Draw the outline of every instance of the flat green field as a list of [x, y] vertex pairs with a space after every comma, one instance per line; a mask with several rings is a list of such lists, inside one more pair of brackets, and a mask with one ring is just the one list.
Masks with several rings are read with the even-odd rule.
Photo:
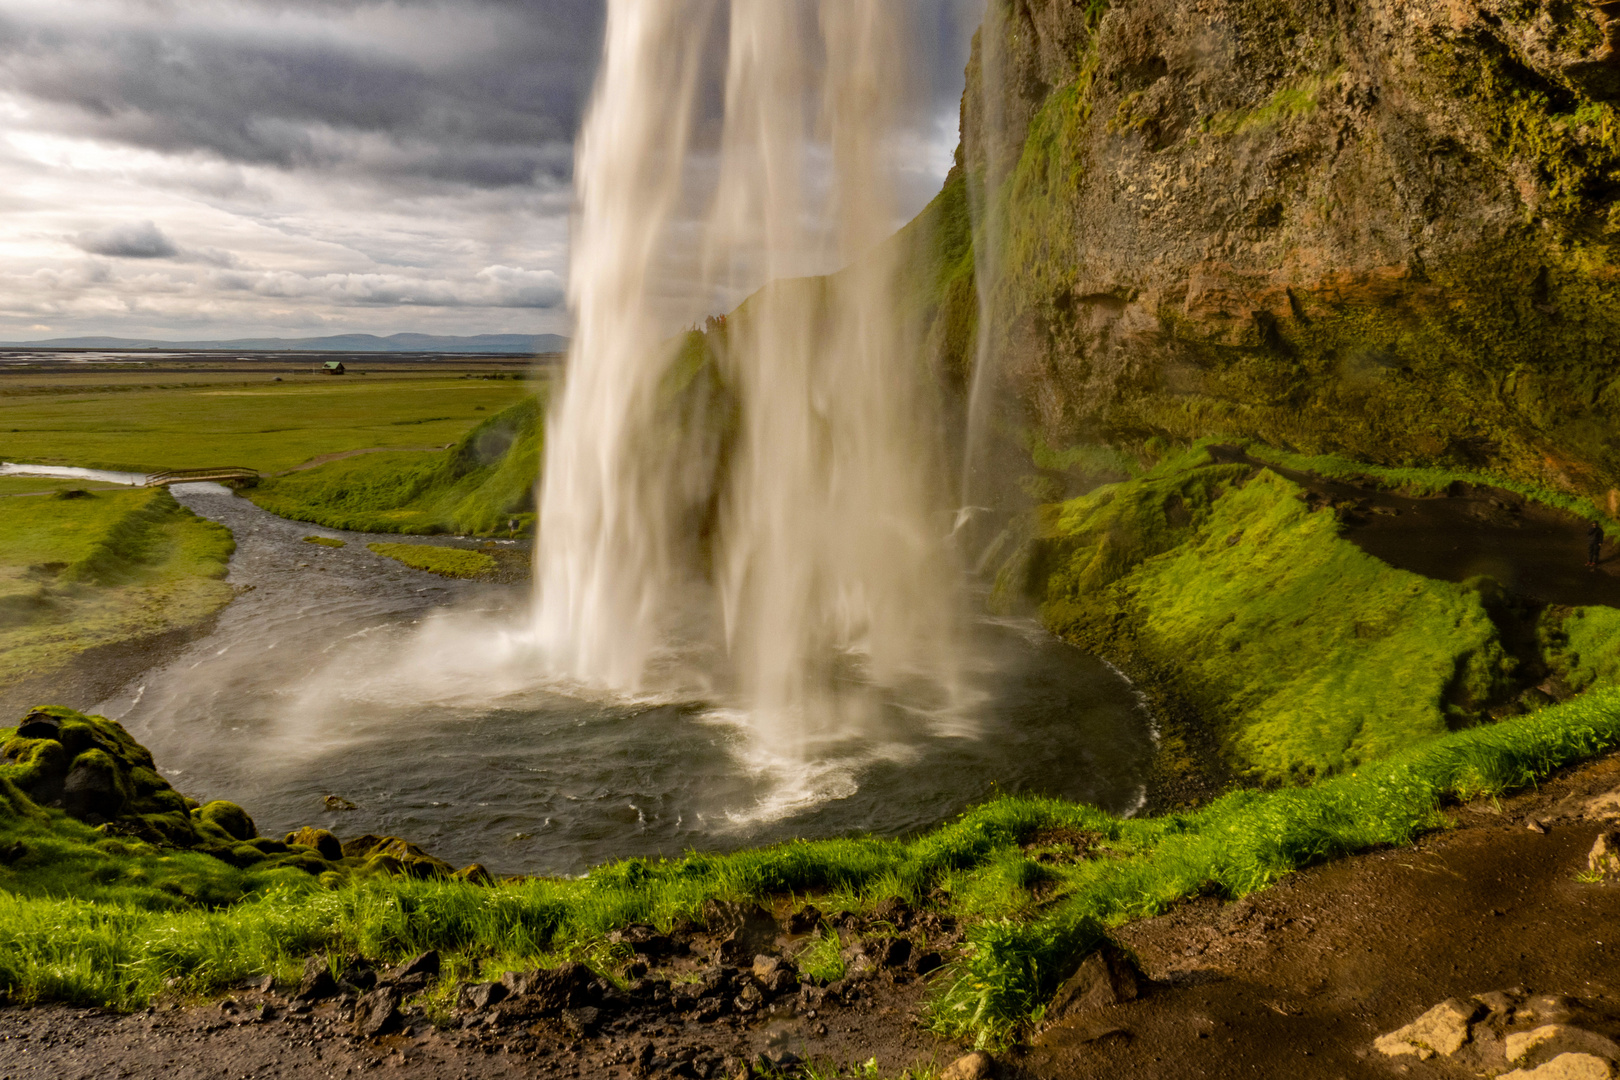
[[7, 500], [0, 516], [0, 688], [60, 668], [85, 649], [195, 625], [229, 601], [233, 589], [222, 581], [235, 543], [224, 526], [195, 517], [163, 489], [125, 488], [70, 499], [51, 495]]
[[515, 379], [371, 376], [226, 383], [203, 381], [187, 385], [0, 385], [0, 460], [138, 471], [238, 465], [273, 474], [324, 456], [371, 448], [439, 448], [455, 442], [479, 421], [534, 392], [533, 384]]
[[104, 490], [131, 490], [126, 486], [92, 481], [65, 479], [61, 480], [46, 478], [11, 476], [0, 476], [0, 497], [21, 495], [28, 496], [47, 494], [73, 489], [97, 491]]

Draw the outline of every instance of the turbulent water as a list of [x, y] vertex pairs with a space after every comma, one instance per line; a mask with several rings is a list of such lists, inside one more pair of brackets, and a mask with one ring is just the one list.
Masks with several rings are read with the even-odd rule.
[[[891, 835], [928, 826], [995, 792], [1035, 792], [1082, 800], [1121, 812], [1139, 806], [1152, 743], [1149, 724], [1126, 683], [1099, 661], [1052, 640], [1031, 622], [984, 620], [965, 631], [974, 660], [961, 677], [979, 698], [979, 738], [949, 738], [921, 732], [902, 715], [808, 763], [761, 751], [744, 719], [714, 702], [699, 698], [582, 697], [563, 682], [538, 678], [524, 590], [440, 579], [368, 552], [365, 537], [279, 519], [216, 487], [178, 487], [183, 503], [231, 528], [239, 543], [229, 580], [244, 591], [220, 616], [217, 629], [100, 706], [152, 749], [162, 771], [188, 795], [241, 802], [269, 836], [313, 823], [349, 836], [365, 832], [407, 836], [458, 865], [480, 860], [498, 872], [575, 873], [614, 857], [729, 848], [797, 836], [818, 837], [869, 831]], [[353, 812], [324, 812], [326, 794], [340, 794], [359, 805]], [[304, 543], [311, 531], [347, 539], [341, 550]]]
[[[897, 132], [907, 99], [905, 5], [866, 0], [713, 4], [681, 0], [610, 2], [601, 82], [581, 135], [576, 173], [580, 208], [569, 284], [577, 328], [565, 386], [548, 431], [540, 516], [537, 627], [550, 669], [587, 686], [622, 692], [697, 691], [726, 702], [764, 752], [809, 761], [904, 725], [961, 735], [979, 720], [974, 700], [963, 692], [964, 642], [957, 574], [944, 543], [950, 520], [927, 398], [895, 291], [897, 250], [882, 243], [896, 225]], [[747, 303], [709, 337], [713, 378], [732, 407], [697, 416], [674, 405], [683, 327], [698, 324], [752, 291]]]

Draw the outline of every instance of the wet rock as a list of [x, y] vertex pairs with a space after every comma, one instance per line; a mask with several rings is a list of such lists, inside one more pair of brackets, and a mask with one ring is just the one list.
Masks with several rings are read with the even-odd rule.
[[908, 929], [914, 921], [915, 913], [909, 903], [897, 898], [890, 898], [877, 905], [872, 912], [872, 918], [876, 921], [889, 923], [901, 930]]
[[1605, 1036], [1580, 1028], [1562, 1024], [1546, 1024], [1529, 1031], [1509, 1034], [1504, 1042], [1508, 1063], [1525, 1068], [1535, 1068], [1565, 1053], [1579, 1053], [1599, 1057], [1608, 1062], [1620, 1061], [1620, 1045]]
[[1139, 996], [1142, 977], [1135, 964], [1127, 955], [1111, 944], [1105, 944], [1084, 959], [1077, 970], [1060, 986], [1046, 1012], [1047, 1022], [1052, 1023], [1068, 1017], [1135, 1000]]
[[377, 989], [362, 995], [355, 1004], [353, 1021], [357, 1033], [365, 1038], [373, 1038], [399, 1030], [403, 1025], [403, 1018], [399, 1012], [397, 1000], [390, 989]]
[[266, 975], [254, 984], [254, 988], [261, 993], [268, 994], [273, 992], [275, 988], [275, 981], [274, 976]]
[[1547, 994], [1534, 996], [1523, 1002], [1518, 1011], [1518, 1022], [1532, 1021], [1540, 1024], [1563, 1024], [1571, 1022], [1581, 1009], [1580, 1003], [1571, 998], [1560, 995]]
[[794, 935], [812, 933], [820, 926], [823, 920], [823, 913], [813, 905], [807, 905], [789, 916], [786, 926], [787, 932]]
[[1478, 1003], [1466, 1004], [1456, 999], [1449, 999], [1436, 1006], [1412, 1023], [1375, 1040], [1375, 1049], [1387, 1056], [1417, 1055], [1421, 1061], [1437, 1055], [1448, 1056], [1454, 1054], [1468, 1041], [1470, 1024], [1483, 1010]]
[[362, 992], [372, 989], [378, 984], [377, 973], [369, 962], [360, 958], [354, 958], [346, 966], [338, 982]]
[[760, 988], [750, 983], [743, 986], [733, 1000], [733, 1006], [737, 1012], [746, 1015], [757, 1011], [765, 1003]]
[[1519, 996], [1501, 991], [1491, 991], [1474, 996], [1473, 1000], [1484, 1006], [1492, 1016], [1497, 1016], [1506, 1019], [1510, 1019], [1518, 1007]]
[[560, 1018], [565, 1027], [578, 1036], [587, 1037], [594, 1033], [599, 1024], [601, 1014], [599, 1009], [589, 1006], [585, 1006], [578, 1008], [567, 1008], [560, 1011]]
[[486, 982], [462, 986], [459, 995], [459, 1001], [462, 1007], [481, 1011], [489, 1008], [508, 997], [508, 988], [500, 982]]
[[1519, 1069], [1502, 1075], [1500, 1080], [1609, 1080], [1615, 1075], [1611, 1064], [1598, 1056], [1580, 1053], [1565, 1053], [1534, 1069]]
[[990, 1055], [982, 1051], [976, 1051], [955, 1060], [940, 1073], [939, 1080], [988, 1080], [996, 1076], [996, 1063]]
[[388, 977], [392, 980], [404, 980], [419, 976], [426, 978], [436, 978], [440, 972], [441, 960], [439, 953], [430, 949], [391, 971]]
[[323, 798], [323, 808], [329, 812], [351, 811], [357, 809], [356, 803], [337, 795], [328, 795]]
[[327, 960], [320, 956], [312, 956], [306, 959], [302, 978], [296, 998], [301, 1001], [310, 1002], [322, 1000], [334, 996], [339, 992], [339, 988], [331, 973]]
[[60, 805], [69, 815], [80, 820], [95, 822], [114, 819], [123, 811], [127, 799], [118, 782], [118, 769], [112, 758], [101, 750], [92, 750], [79, 755], [73, 762], [63, 784]]
[[712, 900], [705, 902], [702, 911], [703, 922], [711, 933], [724, 935], [727, 940], [741, 943], [743, 955], [740, 962], [745, 963], [758, 953], [768, 951], [778, 932], [778, 927], [773, 917], [755, 904]]
[[1588, 867], [1591, 872], [1601, 874], [1606, 877], [1620, 876], [1620, 832], [1603, 832], [1597, 837], [1588, 856]]
[[451, 877], [456, 880], [465, 881], [472, 884], [484, 886], [493, 886], [496, 882], [494, 877], [488, 869], [479, 863], [475, 863], [454, 872]]

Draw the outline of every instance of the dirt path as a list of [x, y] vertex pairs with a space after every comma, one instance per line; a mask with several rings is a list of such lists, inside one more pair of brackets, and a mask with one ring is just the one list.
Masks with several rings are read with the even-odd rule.
[[[1447, 1059], [1387, 1058], [1373, 1050], [1374, 1038], [1404, 1026], [1443, 1000], [1508, 989], [1571, 997], [1595, 1008], [1582, 1025], [1620, 1037], [1620, 885], [1578, 882], [1601, 823], [1578, 818], [1589, 797], [1620, 787], [1620, 759], [1611, 756], [1547, 784], [1541, 791], [1502, 801], [1474, 803], [1453, 813], [1459, 828], [1431, 836], [1416, 846], [1359, 856], [1299, 873], [1274, 888], [1233, 904], [1203, 899], [1126, 928], [1119, 936], [1152, 980], [1141, 999], [1075, 1017], [1042, 1034], [1018, 1063], [1023, 1077], [1127, 1076], [1135, 1078], [1256, 1077], [1351, 1078], [1479, 1076], [1480, 1071]], [[1526, 827], [1529, 816], [1547, 823], [1544, 835]]]

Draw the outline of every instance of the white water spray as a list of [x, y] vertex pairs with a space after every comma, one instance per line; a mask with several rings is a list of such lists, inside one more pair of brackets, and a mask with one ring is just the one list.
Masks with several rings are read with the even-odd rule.
[[[580, 683], [633, 692], [661, 689], [673, 677], [689, 685], [694, 656], [707, 692], [735, 701], [764, 745], [801, 756], [833, 740], [869, 735], [907, 709], [937, 713], [951, 703], [956, 668], [957, 596], [933, 496], [941, 467], [915, 344], [897, 313], [895, 227], [896, 136], [906, 92], [904, 6], [877, 0], [731, 0], [725, 37], [724, 118], [707, 122], [704, 61], [716, 38], [718, 8], [702, 0], [610, 0], [602, 77], [580, 141], [577, 171], [579, 210], [569, 288], [577, 329], [565, 387], [548, 428], [537, 563], [539, 636], [549, 664]], [[727, 407], [695, 412], [681, 395], [703, 358], [678, 331], [757, 290], [708, 341], [710, 375]]]

